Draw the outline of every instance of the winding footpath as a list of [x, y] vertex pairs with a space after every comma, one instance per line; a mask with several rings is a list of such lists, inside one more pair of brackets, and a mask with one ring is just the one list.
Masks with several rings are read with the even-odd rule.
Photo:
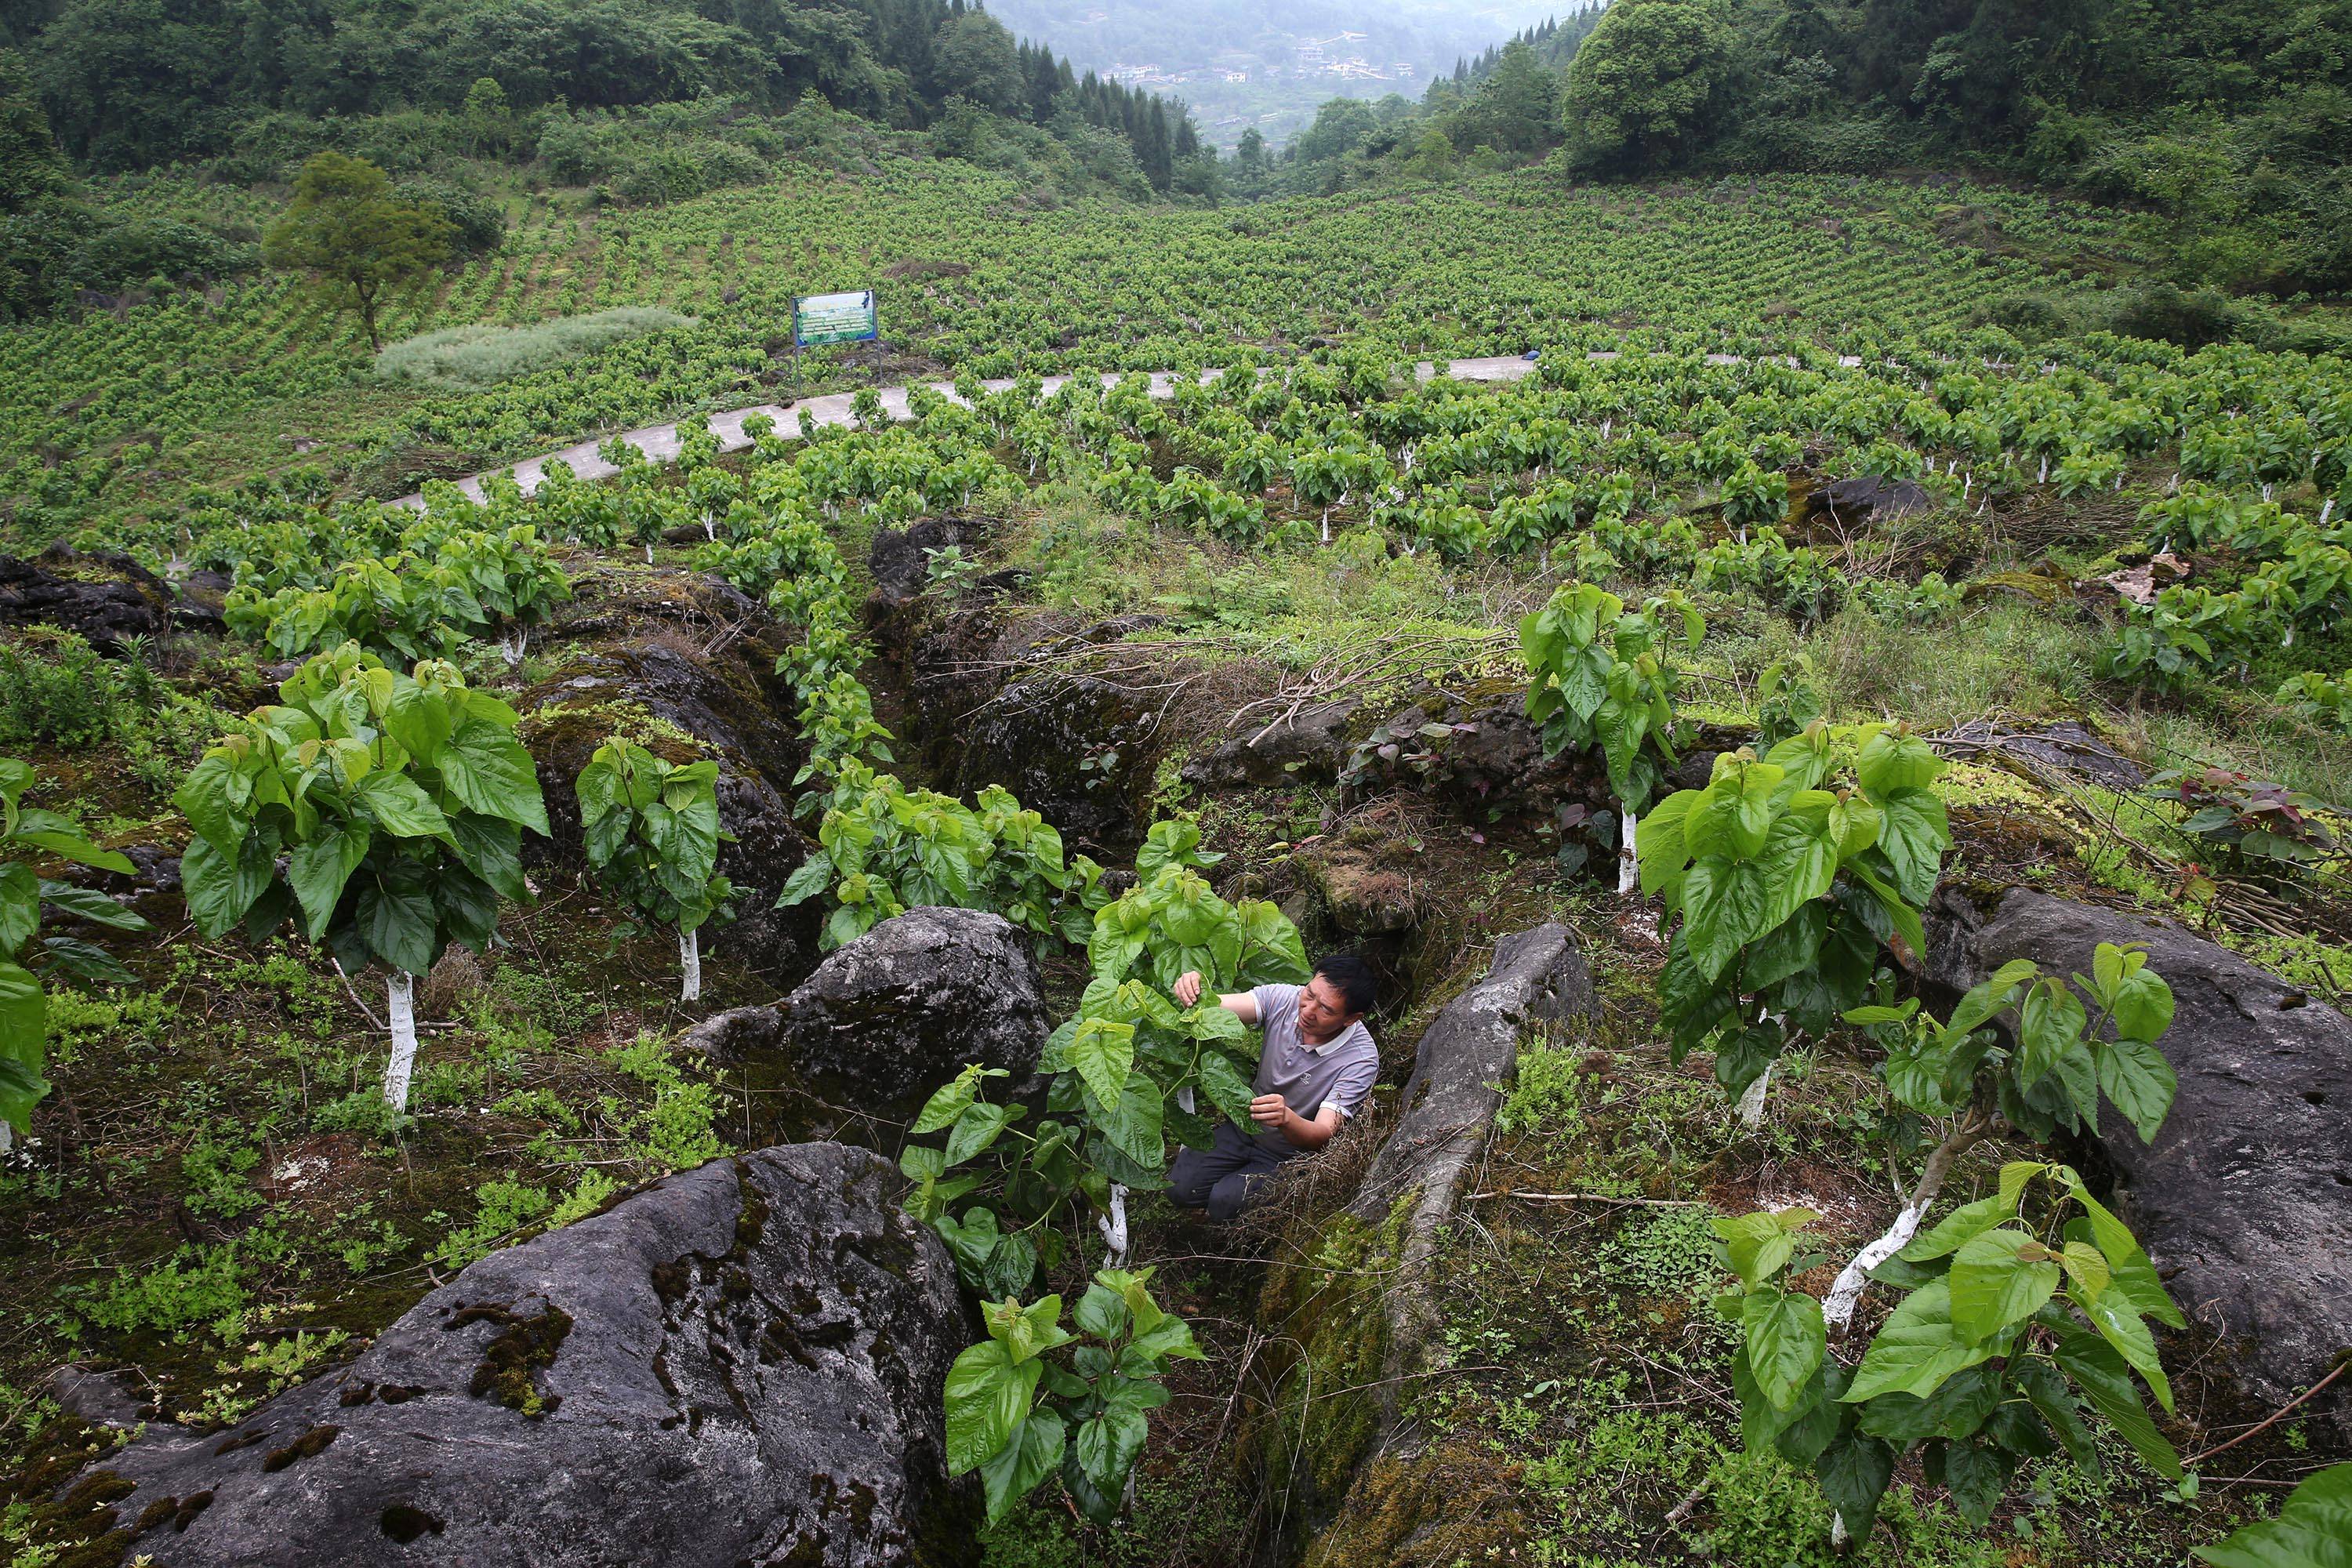
[[[758, 405], [709, 416], [708, 426], [725, 451], [740, 451], [753, 444], [742, 428], [746, 418], [763, 414], [774, 421], [776, 436], [797, 438], [799, 417], [804, 412], [819, 426], [851, 426], [853, 393], [813, 396], [784, 405]], [[475, 502], [484, 501], [483, 480], [495, 474], [510, 474], [528, 496], [541, 485], [548, 462], [562, 459], [580, 479], [599, 479], [615, 475], [620, 469], [599, 454], [603, 439], [593, 439], [454, 481]], [[1448, 361], [1448, 376], [1460, 381], [1504, 383], [1523, 379], [1536, 371], [1536, 362], [1519, 354]], [[675, 461], [680, 450], [680, 426], [673, 422], [621, 432], [616, 438], [635, 446], [656, 464]], [[910, 419], [908, 386], [896, 385], [879, 389], [883, 411], [892, 420]], [[1181, 372], [1150, 372], [1150, 396], [1161, 400], [1171, 398]], [[1067, 383], [1068, 376], [1054, 375], [1043, 378], [1043, 393], [1048, 396]], [[1414, 367], [1418, 381], [1428, 382], [1436, 376], [1433, 363], [1423, 360]], [[950, 381], [927, 383], [930, 389], [961, 404]], [[1016, 384], [1011, 377], [982, 382], [988, 393], [1005, 391]], [[422, 493], [410, 493], [393, 503], [416, 509], [424, 507]], [[1738, 355], [1709, 354], [1708, 363], [1740, 363]], [[1597, 362], [1619, 358], [1616, 351], [1592, 351], [1588, 357]], [[1103, 373], [1104, 386], [1116, 385], [1128, 373]], [[1225, 373], [1205, 369], [1196, 378], [1203, 384]], [[1851, 367], [1861, 362], [1849, 356], [1841, 362]]]

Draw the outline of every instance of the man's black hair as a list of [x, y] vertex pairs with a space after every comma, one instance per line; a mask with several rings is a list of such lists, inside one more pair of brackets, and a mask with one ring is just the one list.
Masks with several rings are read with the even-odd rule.
[[1349, 1013], [1360, 1016], [1369, 1013], [1375, 1000], [1376, 984], [1373, 972], [1361, 957], [1352, 953], [1331, 953], [1319, 958], [1315, 963], [1313, 973], [1326, 979], [1338, 990]]

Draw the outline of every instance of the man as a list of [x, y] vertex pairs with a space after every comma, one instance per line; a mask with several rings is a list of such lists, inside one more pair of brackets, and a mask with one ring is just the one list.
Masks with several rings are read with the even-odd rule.
[[[1326, 1144], [1355, 1112], [1378, 1075], [1378, 1049], [1361, 1020], [1374, 1000], [1374, 981], [1368, 964], [1352, 954], [1333, 954], [1318, 960], [1307, 986], [1272, 984], [1218, 997], [1218, 1003], [1246, 1025], [1263, 1026], [1264, 1043], [1250, 1113], [1255, 1128], [1249, 1132], [1220, 1121], [1211, 1152], [1181, 1149], [1171, 1170], [1171, 1195], [1181, 1206], [1205, 1207], [1212, 1220], [1232, 1221], [1251, 1203], [1255, 1194], [1286, 1161]], [[1202, 976], [1196, 971], [1181, 976], [1171, 990], [1178, 1004], [1192, 1007], [1202, 995]]]

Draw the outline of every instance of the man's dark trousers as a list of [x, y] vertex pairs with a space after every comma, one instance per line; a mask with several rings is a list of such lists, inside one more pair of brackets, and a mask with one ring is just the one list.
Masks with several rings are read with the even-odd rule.
[[1210, 1218], [1222, 1223], [1234, 1219], [1249, 1205], [1255, 1193], [1285, 1162], [1285, 1158], [1269, 1152], [1231, 1123], [1221, 1121], [1214, 1130], [1214, 1148], [1207, 1152], [1181, 1148], [1171, 1169], [1171, 1197], [1181, 1206], [1205, 1206]]

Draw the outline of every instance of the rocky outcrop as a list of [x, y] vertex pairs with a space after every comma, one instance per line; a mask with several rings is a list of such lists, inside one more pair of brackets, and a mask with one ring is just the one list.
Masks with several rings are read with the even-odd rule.
[[[2280, 1404], [2316, 1381], [2352, 1343], [2352, 1020], [2220, 947], [2169, 926], [2013, 888], [1980, 905], [1948, 889], [1931, 910], [1929, 974], [1941, 984], [1961, 991], [2011, 959], [2029, 958], [2053, 973], [2088, 973], [2097, 942], [2141, 942], [2177, 998], [2174, 1023], [2158, 1045], [2179, 1079], [2171, 1113], [2149, 1145], [2105, 1107], [2095, 1140], [2115, 1174], [2123, 1211], [2185, 1314], [2216, 1331], [2231, 1349], [2242, 1384], [2263, 1404]], [[2322, 1395], [2340, 1425], [2352, 1416], [2352, 1399]]]
[[[1582, 805], [1590, 813], [1618, 809], [1599, 754], [1571, 748], [1557, 755], [1547, 754], [1539, 728], [1526, 714], [1527, 688], [1522, 680], [1493, 679], [1470, 683], [1458, 691], [1433, 694], [1395, 713], [1370, 732], [1372, 741], [1349, 786], [1359, 796], [1391, 787], [1424, 794], [1480, 826], [1502, 816], [1553, 821], [1557, 807]], [[1685, 725], [1677, 733], [1685, 759], [1735, 748], [1749, 740], [1748, 733], [1711, 725]]]
[[958, 548], [969, 558], [990, 530], [987, 523], [979, 520], [954, 518], [928, 518], [901, 530], [877, 529], [869, 550], [869, 566], [877, 597], [888, 606], [907, 605], [923, 594], [929, 583], [931, 552]]
[[735, 921], [704, 929], [705, 952], [790, 984], [814, 963], [816, 907], [772, 908], [784, 881], [814, 848], [793, 820], [792, 782], [808, 757], [790, 689], [773, 674], [782, 633], [750, 598], [715, 580], [670, 574], [583, 577], [574, 608], [546, 638], [560, 653], [557, 672], [518, 702], [525, 716], [522, 736], [537, 763], [552, 836], [544, 847], [526, 850], [573, 867], [583, 860], [574, 780], [597, 747], [622, 731], [674, 763], [712, 755], [721, 766], [717, 793], [722, 826], [734, 841], [722, 844], [718, 868], [735, 885]]
[[478, 1261], [394, 1323], [354, 1363], [275, 1397], [226, 1434], [154, 1433], [110, 1456], [74, 1489], [111, 1510], [110, 1543], [184, 1568], [433, 1563], [476, 1568], [792, 1565], [950, 1564], [976, 1562], [971, 1496], [944, 1478], [943, 1378], [966, 1333], [950, 1262], [932, 1233], [897, 1208], [898, 1176], [880, 1156], [834, 1143], [777, 1147], [666, 1178], [601, 1215]]
[[1438, 1226], [1451, 1212], [1463, 1171], [1480, 1145], [1517, 1066], [1519, 1035], [1531, 1023], [1559, 1020], [1588, 1011], [1595, 1004], [1590, 973], [1572, 932], [1554, 921], [1497, 941], [1486, 977], [1443, 1009], [1420, 1037], [1414, 1067], [1399, 1100], [1399, 1115], [1350, 1208], [1360, 1219], [1378, 1220], [1407, 1192], [1417, 1193], [1411, 1232], [1419, 1240], [1423, 1258]]
[[968, 794], [990, 783], [1001, 784], [1070, 837], [1097, 844], [1132, 841], [1141, 830], [1155, 765], [1163, 694], [1074, 670], [1049, 669], [1011, 681], [971, 716], [966, 727], [959, 787]]
[[[1419, 1452], [1422, 1436], [1398, 1427], [1402, 1393], [1444, 1357], [1436, 1331], [1443, 1321], [1430, 1268], [1440, 1230], [1454, 1211], [1462, 1181], [1483, 1142], [1516, 1067], [1520, 1036], [1529, 1025], [1587, 1012], [1594, 1004], [1590, 974], [1570, 931], [1549, 923], [1499, 941], [1486, 978], [1448, 1005], [1423, 1034], [1393, 1125], [1350, 1205], [1296, 1254], [1315, 1263], [1274, 1270], [1267, 1289], [1267, 1320], [1279, 1323], [1298, 1362], [1284, 1378], [1272, 1420], [1260, 1436], [1270, 1492], [1283, 1495], [1294, 1546], [1340, 1515], [1379, 1512], [1379, 1503], [1354, 1496], [1376, 1454], [1392, 1459]], [[1312, 1542], [1306, 1560], [1336, 1564], [1362, 1560], [1341, 1548]]]
[[1832, 479], [1811, 489], [1805, 497], [1802, 515], [1805, 521], [1825, 521], [1843, 526], [1892, 521], [1933, 508], [1935, 499], [1916, 481], [1865, 475]]
[[680, 1035], [676, 1043], [679, 1047], [698, 1052], [715, 1064], [735, 1066], [754, 1053], [780, 1049], [783, 1042], [783, 1012], [776, 1005], [752, 1005], [724, 1010], [701, 1020]]
[[85, 555], [59, 542], [34, 561], [0, 554], [0, 626], [21, 629], [44, 625], [79, 635], [102, 654], [118, 655], [128, 639], [161, 637], [171, 626], [172, 595], [164, 583], [125, 555]]
[[1185, 764], [1181, 773], [1187, 783], [1205, 788], [1276, 787], [1333, 783], [1346, 765], [1350, 749], [1347, 726], [1359, 707], [1353, 699], [1304, 707], [1297, 712], [1277, 711], [1270, 721], [1262, 718], [1247, 722], [1243, 732]]
[[1076, 844], [1129, 844], [1139, 837], [1165, 737], [1167, 711], [1182, 683], [1156, 676], [1110, 645], [1159, 623], [1157, 617], [1135, 615], [1088, 624], [1050, 615], [1020, 615], [992, 607], [959, 612], [916, 642], [910, 657], [911, 694], [933, 770], [967, 795], [992, 783], [1003, 785]]
[[1384, 936], [1410, 931], [1420, 922], [1424, 897], [1423, 879], [1418, 874], [1419, 853], [1408, 839], [1375, 832], [1351, 832], [1301, 847], [1292, 857], [1292, 865], [1320, 899], [1338, 930], [1355, 936]]
[[1572, 750], [1557, 756], [1546, 755], [1538, 729], [1526, 717], [1524, 684], [1501, 680], [1479, 683], [1457, 694], [1437, 695], [1399, 711], [1373, 731], [1374, 742], [1388, 736], [1394, 755], [1376, 750], [1350, 783], [1359, 795], [1395, 786], [1423, 793], [1477, 822], [1490, 821], [1494, 813], [1546, 815], [1561, 803], [1581, 803], [1595, 810], [1606, 808], [1609, 799], [1605, 772], [1596, 759]]
[[795, 1078], [812, 1092], [834, 1103], [898, 1121], [910, 1120], [932, 1092], [971, 1062], [1007, 1070], [1019, 1081], [1032, 1073], [1051, 1025], [1029, 940], [1001, 915], [961, 909], [919, 908], [888, 920], [829, 955], [783, 1005], [782, 1046]]
[[2116, 793], [2135, 793], [2146, 784], [2146, 772], [2080, 722], [2067, 719], [2027, 729], [2012, 728], [1987, 719], [1965, 722], [1934, 741], [1939, 752], [1962, 759], [1994, 752], [2021, 760], [2027, 765], [2077, 775]]

